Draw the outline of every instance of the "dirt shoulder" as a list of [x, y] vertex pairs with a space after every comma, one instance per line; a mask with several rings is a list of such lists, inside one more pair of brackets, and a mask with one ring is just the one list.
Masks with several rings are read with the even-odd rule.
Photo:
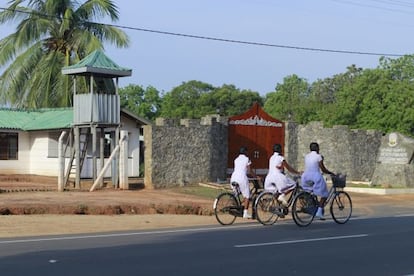
[[0, 194], [0, 214], [7, 215], [62, 214], [93, 215], [110, 215], [133, 214], [180, 214], [211, 215], [212, 200], [174, 192], [169, 190], [116, 190], [111, 189], [91, 192], [22, 192], [4, 193]]
[[[130, 230], [159, 229], [174, 227], [213, 225], [219, 226], [213, 215], [212, 208], [213, 200], [180, 193], [170, 190], [153, 190], [149, 189], [129, 190], [102, 189], [93, 192], [83, 191], [74, 191], [58, 192], [53, 190], [43, 189], [23, 189], [19, 192], [4, 192], [0, 193], [0, 224], [0, 238], [49, 235], [89, 233]], [[396, 195], [376, 195], [356, 193], [350, 193], [353, 201], [353, 217], [383, 216], [414, 213], [414, 194]], [[236, 223], [253, 223], [253, 221], [238, 219]], [[6, 187], [0, 185], [0, 190], [4, 191]]]

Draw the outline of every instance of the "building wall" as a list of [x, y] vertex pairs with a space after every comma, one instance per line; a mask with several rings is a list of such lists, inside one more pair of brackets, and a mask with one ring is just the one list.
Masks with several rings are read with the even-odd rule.
[[[48, 156], [49, 138], [49, 131], [33, 131], [31, 132], [19, 131], [18, 141], [19, 145], [18, 154], [18, 160], [0, 160], [0, 174], [31, 174], [49, 176], [58, 176], [58, 158], [55, 156]], [[140, 126], [137, 126], [136, 122], [123, 116], [121, 130], [127, 130], [129, 135], [128, 146], [128, 175], [131, 177], [139, 177], [140, 143]], [[82, 178], [92, 178], [92, 157], [88, 156], [84, 164], [81, 175]], [[105, 177], [110, 177], [112, 170], [110, 167], [105, 174]], [[100, 170], [100, 162], [98, 156], [98, 174]], [[66, 167], [70, 159], [66, 158]], [[98, 137], [100, 136], [98, 128]], [[8, 131], [12, 133], [17, 131]], [[106, 165], [107, 158], [104, 162]], [[89, 149], [88, 153], [92, 152]], [[91, 143], [88, 145], [91, 147]], [[98, 149], [99, 152], [99, 144]]]
[[30, 174], [30, 147], [29, 149], [30, 142], [30, 138], [27, 132], [20, 131], [6, 130], [2, 130], [2, 132], [18, 133], [18, 160], [0, 160], [0, 174]]
[[122, 122], [121, 130], [125, 130], [128, 131], [128, 173], [130, 177], [138, 177], [140, 170], [140, 130], [141, 126], [137, 126], [136, 122], [128, 119], [124, 118]]
[[29, 133], [30, 141], [30, 157], [29, 161], [30, 167], [30, 174], [50, 176], [58, 176], [58, 158], [48, 156], [49, 136], [49, 131], [36, 131]]

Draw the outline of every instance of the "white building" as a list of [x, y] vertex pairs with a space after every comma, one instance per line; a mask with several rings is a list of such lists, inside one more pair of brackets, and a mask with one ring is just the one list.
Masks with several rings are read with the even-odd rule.
[[[58, 176], [59, 172], [58, 147], [58, 140], [62, 131], [71, 132], [73, 121], [73, 108], [57, 108], [55, 109], [24, 110], [8, 109], [0, 109], [0, 174], [25, 174], [51, 176]], [[140, 173], [140, 163], [143, 159], [141, 150], [142, 138], [142, 126], [151, 123], [147, 120], [139, 117], [126, 110], [121, 110], [120, 115], [120, 131], [124, 130], [128, 132], [128, 173], [129, 177], [138, 177]], [[92, 178], [92, 152], [91, 145], [88, 145], [86, 156], [81, 173], [81, 178]], [[111, 142], [108, 140], [109, 134], [105, 133], [105, 163], [111, 152]], [[111, 170], [108, 170], [105, 175], [107, 177], [111, 176]], [[68, 153], [65, 158], [67, 165], [69, 157]], [[98, 150], [100, 145], [98, 140]], [[100, 169], [98, 162], [98, 172]]]

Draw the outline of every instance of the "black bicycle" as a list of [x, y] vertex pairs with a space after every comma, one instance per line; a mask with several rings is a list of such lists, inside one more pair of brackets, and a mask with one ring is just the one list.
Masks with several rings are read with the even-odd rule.
[[286, 193], [289, 192], [289, 196], [287, 200], [287, 206], [278, 200], [280, 193], [278, 192], [274, 183], [271, 184], [275, 186], [275, 191], [263, 191], [257, 198], [255, 202], [256, 217], [258, 221], [264, 225], [273, 225], [279, 218], [283, 218], [289, 213], [289, 209], [296, 195], [302, 191], [302, 189], [299, 184], [300, 176], [294, 176], [293, 178], [295, 181], [295, 186], [287, 191], [283, 191]]
[[[218, 195], [214, 202], [213, 207], [214, 213], [217, 220], [220, 224], [225, 225], [229, 225], [233, 224], [237, 217], [243, 217], [244, 206], [242, 205], [243, 197], [241, 193], [239, 184], [236, 182], [231, 183], [232, 191], [227, 191], [222, 193]], [[263, 189], [260, 178], [249, 178], [250, 183], [252, 183], [252, 187], [250, 190], [250, 199], [253, 203], [257, 197]], [[256, 214], [255, 209], [253, 205], [252, 218], [255, 218]]]
[[[349, 220], [352, 214], [352, 203], [350, 195], [342, 189], [346, 186], [346, 175], [340, 175], [336, 176], [332, 175], [332, 183], [327, 200], [325, 202], [323, 208], [329, 204], [330, 213], [334, 221], [339, 224], [344, 224]], [[295, 197], [292, 207], [292, 213], [293, 219], [297, 225], [303, 227], [311, 224], [315, 216], [319, 204], [318, 197], [310, 191], [306, 191], [304, 190]]]

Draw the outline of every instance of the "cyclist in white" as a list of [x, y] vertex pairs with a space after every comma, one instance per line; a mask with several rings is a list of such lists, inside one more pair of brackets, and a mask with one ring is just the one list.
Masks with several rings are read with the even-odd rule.
[[[319, 154], [319, 144], [313, 141], [310, 145], [310, 152], [305, 157], [305, 169], [301, 179], [303, 188], [306, 190], [313, 191], [314, 194], [320, 197], [319, 206], [316, 213], [315, 217], [316, 217], [322, 220], [324, 219], [323, 214], [323, 206], [328, 196], [328, 190], [326, 182], [321, 172], [332, 175], [335, 175], [326, 168], [323, 162], [323, 156]], [[309, 184], [313, 182], [313, 187]]]
[[248, 213], [250, 193], [250, 187], [248, 178], [248, 174], [252, 172], [250, 168], [251, 162], [247, 155], [247, 147], [241, 147], [239, 153], [238, 157], [234, 161], [234, 170], [231, 176], [230, 183], [235, 182], [239, 184], [240, 190], [243, 196], [243, 203], [244, 209], [243, 214], [243, 218], [251, 218], [252, 216]]
[[[300, 174], [299, 172], [289, 165], [282, 155], [282, 146], [279, 144], [275, 144], [273, 147], [273, 154], [269, 160], [269, 170], [267, 175], [265, 179], [264, 188], [269, 191], [274, 191], [276, 188], [280, 194], [278, 198], [283, 204], [288, 205], [285, 195], [291, 191], [295, 186], [295, 181], [285, 175], [284, 170], [285, 168], [290, 172], [294, 174]], [[273, 182], [276, 186], [272, 185]]]

